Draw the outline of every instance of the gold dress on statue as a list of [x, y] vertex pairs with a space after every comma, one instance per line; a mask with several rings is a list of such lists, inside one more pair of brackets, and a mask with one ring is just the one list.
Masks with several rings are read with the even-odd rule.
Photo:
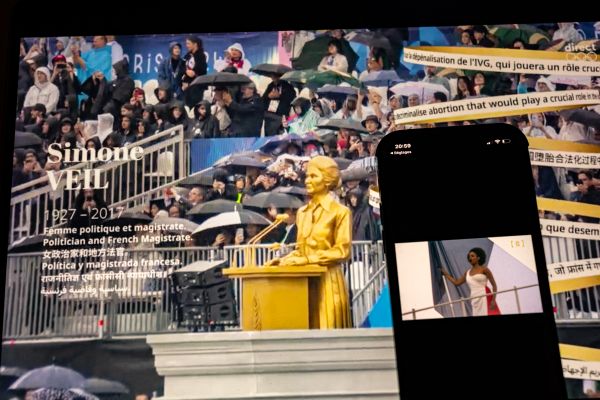
[[352, 326], [348, 294], [341, 264], [350, 257], [351, 243], [351, 213], [349, 209], [332, 198], [328, 192], [339, 185], [339, 170], [333, 160], [327, 157], [317, 156], [310, 161], [307, 168], [306, 187], [311, 199], [308, 204], [299, 209], [296, 218], [298, 227], [296, 249], [280, 259], [272, 260], [271, 265], [307, 265], [312, 264], [327, 267], [327, 272], [319, 278], [312, 279], [310, 285], [309, 306], [310, 328], [317, 329], [348, 328]]

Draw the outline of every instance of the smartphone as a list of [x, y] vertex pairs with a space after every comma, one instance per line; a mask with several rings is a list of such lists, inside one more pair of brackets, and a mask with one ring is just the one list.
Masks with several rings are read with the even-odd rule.
[[390, 289], [400, 393], [401, 400], [445, 398], [475, 399], [490, 398], [513, 398], [566, 399], [566, 394], [541, 235], [527, 141], [519, 130], [506, 124], [477, 125], [408, 130], [386, 135], [377, 147], [378, 175], [381, 204], [380, 210]]

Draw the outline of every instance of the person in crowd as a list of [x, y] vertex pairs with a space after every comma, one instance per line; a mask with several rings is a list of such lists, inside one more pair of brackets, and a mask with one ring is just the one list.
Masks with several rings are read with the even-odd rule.
[[293, 108], [294, 114], [286, 120], [285, 115], [282, 120], [284, 128], [286, 128], [288, 133], [294, 133], [302, 135], [310, 131], [316, 127], [320, 116], [312, 109], [312, 105], [310, 100], [303, 97], [297, 97], [291, 104]]
[[380, 130], [382, 126], [382, 125], [378, 118], [374, 115], [368, 115], [361, 123], [366, 130], [369, 135], [382, 134]]
[[481, 25], [477, 25], [473, 27], [473, 44], [477, 46], [486, 47], [495, 47], [495, 43], [491, 40], [490, 40], [488, 36], [489, 34], [488, 30], [485, 26]]
[[379, 228], [376, 222], [371, 208], [365, 198], [365, 193], [359, 186], [346, 193], [347, 205], [352, 213], [352, 237], [354, 241], [376, 241], [380, 239]]
[[536, 195], [540, 197], [562, 200], [563, 197], [559, 187], [557, 181], [553, 168], [545, 166], [532, 165], [532, 173], [534, 180]]
[[[116, 36], [112, 35], [106, 35], [107, 45], [111, 50], [111, 65], [115, 66], [114, 65], [124, 59], [124, 54], [122, 46], [116, 41]], [[111, 76], [112, 80], [114, 80], [117, 78], [114, 69]]]
[[179, 101], [175, 101], [171, 103], [169, 109], [168, 122], [165, 126], [165, 130], [178, 125], [183, 125], [184, 134], [185, 132], [187, 135], [191, 128], [192, 123], [188, 117], [183, 102]]
[[236, 101], [228, 90], [222, 92], [222, 102], [227, 111], [231, 119], [231, 124], [229, 128], [231, 137], [259, 137], [261, 134], [261, 129], [263, 121], [263, 104], [260, 97], [257, 93], [256, 85], [252, 82], [242, 86], [240, 95]]
[[341, 45], [340, 40], [334, 38], [329, 41], [328, 46], [328, 54], [323, 58], [318, 66], [318, 71], [326, 71], [331, 70], [344, 73], [348, 73], [348, 62], [345, 56], [341, 52]]
[[104, 108], [111, 99], [110, 86], [106, 79], [105, 75], [101, 71], [97, 71], [81, 85], [81, 91], [89, 97], [81, 102], [80, 109], [80, 116], [82, 120], [96, 119], [99, 114], [103, 113]]
[[171, 103], [174, 99], [173, 92], [167, 82], [161, 82], [157, 88], [154, 91], [155, 96], [158, 101], [158, 104], [162, 104], [167, 105]]
[[129, 75], [129, 64], [125, 58], [114, 65], [114, 70], [118, 78], [110, 83], [110, 99], [103, 109], [104, 112], [111, 113], [116, 118], [120, 109], [123, 104], [129, 103], [130, 100], [135, 88], [135, 84], [133, 80]]
[[484, 73], [479, 71], [474, 74], [473, 79], [473, 86], [476, 93], [476, 95], [488, 95], [493, 94], [491, 91], [490, 87], [486, 84], [486, 77]]
[[228, 179], [227, 174], [222, 174], [218, 173], [213, 176], [213, 183], [212, 188], [208, 192], [206, 196], [206, 201], [211, 201], [221, 199], [231, 200], [233, 201], [237, 200], [237, 192], [233, 186], [228, 183]]
[[558, 139], [558, 135], [555, 130], [552, 126], [546, 124], [546, 118], [544, 113], [534, 113], [529, 115], [529, 122], [527, 126], [523, 131], [524, 134], [529, 137], [538, 137], [552, 139]]
[[473, 46], [473, 38], [472, 33], [468, 30], [464, 29], [466, 30], [461, 30], [460, 35], [460, 41], [458, 45], [460, 46], [467, 47]]
[[408, 95], [407, 101], [408, 107], [412, 107], [417, 106], [421, 104], [421, 99], [419, 95], [415, 93]]
[[451, 92], [450, 83], [448, 79], [444, 77], [437, 76], [438, 67], [426, 65], [424, 66], [425, 76], [422, 81], [424, 82], [441, 85], [446, 89], [449, 94]]
[[185, 65], [185, 71], [181, 78], [182, 86], [182, 91], [184, 91], [188, 88], [190, 83], [197, 77], [202, 75], [206, 75], [207, 71], [207, 63], [202, 40], [196, 36], [189, 36], [186, 40], [186, 48], [188, 52], [184, 57]]
[[477, 95], [472, 82], [467, 76], [459, 76], [456, 81], [456, 93], [457, 93], [453, 100], [462, 100], [467, 98], [472, 97]]
[[92, 49], [86, 51], [82, 48], [75, 45], [71, 45], [71, 49], [73, 60], [77, 73], [76, 73], [80, 80], [84, 82], [95, 73], [100, 72], [108, 79], [112, 79], [112, 69], [113, 65], [112, 60], [112, 51], [111, 47], [107, 45], [107, 40], [105, 36], [94, 36]]
[[191, 127], [190, 134], [195, 138], [220, 138], [219, 121], [211, 113], [211, 107], [210, 102], [203, 100], [194, 107], [194, 112], [195, 118]]
[[271, 74], [270, 77], [272, 80], [267, 87], [264, 92], [262, 99], [264, 106], [265, 135], [270, 136], [277, 135], [283, 131], [282, 117], [287, 117], [292, 103], [296, 95], [296, 93], [292, 85], [286, 81], [280, 80], [281, 74]]
[[541, 76], [537, 81], [535, 85], [535, 90], [538, 92], [547, 92], [554, 91], [557, 89], [556, 88], [555, 84], [550, 81], [547, 77]]
[[224, 59], [216, 60], [214, 66], [215, 70], [220, 71], [226, 71], [227, 67], [232, 67], [236, 69], [236, 73], [246, 75], [250, 72], [251, 65], [250, 61], [246, 58], [245, 53], [243, 47], [240, 43], [234, 43], [225, 50], [225, 55]]
[[57, 86], [51, 82], [51, 74], [47, 67], [40, 67], [35, 70], [35, 84], [29, 88], [25, 97], [23, 107], [31, 107], [37, 104], [44, 104], [47, 113], [56, 110], [60, 96], [60, 92]]
[[77, 103], [77, 97], [80, 91], [81, 84], [78, 78], [75, 74], [73, 64], [67, 62], [64, 55], [57, 55], [52, 59], [53, 69], [51, 81], [59, 90], [59, 96], [57, 108], [64, 108], [68, 110], [69, 116], [73, 118], [77, 116], [78, 110]]
[[[581, 193], [578, 202], [596, 205], [600, 205], [600, 191], [593, 184], [593, 175], [591, 171], [587, 170], [582, 170], [578, 172], [576, 184], [578, 189]], [[582, 222], [592, 223], [596, 223], [600, 222], [600, 218], [585, 216], [581, 216], [580, 218]]]
[[146, 105], [145, 94], [144, 90], [141, 88], [135, 88], [129, 100], [129, 104], [134, 107], [131, 111], [134, 115], [136, 119], [141, 119], [142, 117], [143, 110]]
[[223, 98], [224, 93], [229, 90], [225, 87], [215, 87], [214, 91], [213, 104], [211, 108], [211, 113], [219, 122], [219, 129], [221, 137], [230, 137], [231, 118], [228, 112], [228, 110], [224, 103]]
[[187, 197], [182, 197], [178, 200], [181, 205], [186, 212], [188, 211], [197, 205], [203, 203], [206, 197], [206, 192], [204, 188], [200, 186], [196, 186], [191, 189], [188, 193]]
[[252, 184], [249, 190], [248, 194], [253, 195], [264, 192], [270, 191], [277, 186], [279, 177], [278, 173], [274, 171], [270, 171], [266, 170], [257, 177]]
[[[180, 43], [174, 41], [169, 44], [169, 57], [164, 58], [158, 67], [158, 80], [159, 88], [163, 88], [173, 93], [176, 99], [180, 99], [184, 96], [181, 88], [182, 78], [185, 73], [186, 67], [185, 62], [181, 56], [182, 47]], [[159, 98], [158, 94], [156, 97]]]

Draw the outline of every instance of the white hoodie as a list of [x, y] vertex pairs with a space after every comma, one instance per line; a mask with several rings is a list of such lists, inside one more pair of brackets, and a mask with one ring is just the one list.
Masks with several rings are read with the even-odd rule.
[[[50, 82], [51, 74], [47, 67], [38, 67], [35, 72], [35, 84], [29, 88], [24, 101], [24, 107], [31, 107], [39, 103], [44, 104], [47, 114], [56, 110], [59, 97], [59, 88]], [[42, 72], [47, 78], [46, 83], [40, 83], [38, 79], [38, 72]]]

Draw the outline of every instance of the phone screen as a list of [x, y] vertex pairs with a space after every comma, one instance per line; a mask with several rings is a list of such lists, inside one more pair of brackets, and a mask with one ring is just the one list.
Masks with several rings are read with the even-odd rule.
[[[377, 150], [383, 232], [388, 264], [401, 399], [406, 400], [456, 395], [460, 398], [483, 398], [493, 394], [495, 398], [527, 398], [562, 399], [566, 396], [547, 274], [542, 245], [534, 187], [526, 140], [521, 132], [509, 126], [490, 124], [397, 132], [384, 137]], [[423, 380], [433, 382], [424, 388]]]

